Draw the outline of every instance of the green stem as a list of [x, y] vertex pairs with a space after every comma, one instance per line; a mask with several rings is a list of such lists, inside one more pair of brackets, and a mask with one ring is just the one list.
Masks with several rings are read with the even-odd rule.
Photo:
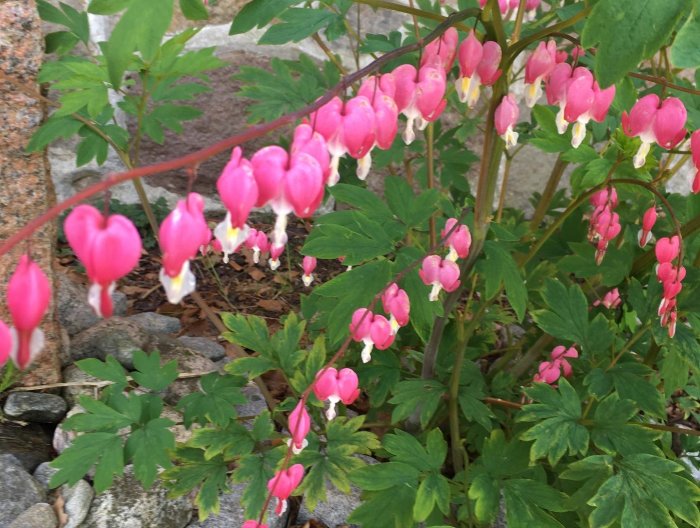
[[646, 323], [636, 331], [624, 345], [620, 350], [618, 354], [614, 357], [610, 364], [606, 369], [606, 371], [614, 367], [624, 354], [629, 351], [636, 342], [644, 336], [648, 329]]
[[[435, 187], [434, 168], [434, 123], [430, 122], [426, 130], [427, 162], [427, 189], [432, 189]], [[429, 219], [429, 234], [430, 246], [435, 247], [437, 238], [436, 231], [435, 215], [433, 213]]]
[[511, 45], [516, 43], [519, 40], [524, 16], [526, 0], [520, 0], [518, 7], [518, 11], [516, 17], [514, 28], [511, 38]]
[[520, 378], [540, 356], [543, 350], [553, 342], [554, 338], [546, 334], [542, 334], [521, 359], [510, 369], [510, 372], [515, 379]]
[[548, 210], [552, 199], [556, 191], [564, 171], [569, 164], [561, 158], [560, 154], [556, 160], [540, 200], [531, 220], [530, 225], [530, 230], [534, 231], [538, 229]]

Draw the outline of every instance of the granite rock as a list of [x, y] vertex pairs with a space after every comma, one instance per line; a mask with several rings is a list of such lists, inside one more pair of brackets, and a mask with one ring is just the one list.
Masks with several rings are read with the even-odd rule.
[[28, 508], [38, 503], [46, 501], [46, 492], [42, 487], [22, 466], [15, 457], [8, 455], [0, 455], [0, 474], [2, 478], [0, 482], [0, 526], [6, 526], [13, 521]]
[[183, 336], [178, 338], [181, 343], [188, 348], [197, 352], [209, 359], [216, 362], [226, 356], [225, 348], [214, 340], [206, 337], [199, 337]]
[[132, 466], [127, 466], [123, 477], [117, 479], [109, 489], [94, 498], [88, 514], [80, 528], [184, 528], [190, 522], [192, 515], [192, 506], [189, 499], [185, 497], [174, 499], [167, 498], [167, 489], [157, 480], [150, 489], [145, 491], [134, 475]]
[[181, 324], [179, 319], [153, 312], [145, 312], [132, 315], [127, 317], [127, 321], [135, 324], [145, 331], [151, 333], [178, 333], [181, 329]]
[[117, 317], [113, 317], [99, 322], [99, 323], [75, 336], [71, 343], [70, 350], [70, 356], [73, 361], [86, 358], [95, 358], [103, 360], [110, 354], [128, 370], [133, 370], [133, 353], [137, 350], [151, 351], [152, 337], [137, 325], [125, 319]]
[[56, 528], [58, 525], [58, 520], [53, 508], [50, 504], [41, 502], [31, 506], [17, 517], [14, 521], [9, 524], [8, 528]]
[[50, 462], [43, 462], [37, 466], [33, 473], [34, 479], [38, 482], [47, 490], [49, 490], [49, 483], [54, 474], [58, 472], [59, 470], [50, 466]]
[[62, 395], [70, 406], [77, 404], [79, 396], [87, 396], [96, 397], [96, 387], [89, 385], [80, 385], [80, 383], [87, 382], [98, 382], [102, 381], [82, 371], [76, 365], [72, 364], [64, 368], [62, 372], [64, 382], [69, 383], [78, 383], [74, 385], [63, 387]]
[[[59, 322], [69, 335], [73, 336], [97, 324], [101, 319], [95, 313], [93, 309], [87, 302], [87, 287], [77, 283], [65, 274], [57, 274], [57, 315]], [[124, 316], [127, 309], [127, 299], [125, 294], [116, 289], [112, 296], [115, 316]]]
[[24, 421], [44, 423], [58, 423], [65, 415], [67, 411], [67, 405], [64, 399], [57, 395], [34, 392], [12, 392], [6, 400], [3, 410], [5, 415], [11, 418]]

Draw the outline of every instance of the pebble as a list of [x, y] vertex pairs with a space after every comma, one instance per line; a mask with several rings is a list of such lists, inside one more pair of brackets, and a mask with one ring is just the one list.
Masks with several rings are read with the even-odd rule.
[[24, 421], [43, 423], [58, 423], [65, 415], [67, 411], [67, 405], [64, 399], [57, 395], [34, 392], [12, 392], [6, 400], [3, 410], [5, 415], [11, 418]]

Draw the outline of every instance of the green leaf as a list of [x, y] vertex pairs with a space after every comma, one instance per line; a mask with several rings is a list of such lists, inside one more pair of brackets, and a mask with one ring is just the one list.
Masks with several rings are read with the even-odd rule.
[[206, 460], [201, 449], [185, 448], [177, 451], [178, 464], [168, 469], [161, 474], [162, 478], [169, 482], [169, 489], [171, 496], [183, 496], [199, 486], [199, 490], [194, 501], [198, 508], [199, 520], [204, 522], [210, 514], [218, 514], [220, 509], [219, 496], [229, 490], [227, 483], [228, 466], [221, 456]]
[[407, 380], [399, 383], [394, 390], [394, 395], [388, 402], [396, 405], [392, 413], [392, 423], [396, 423], [406, 418], [418, 409], [420, 412], [420, 422], [422, 427], [426, 427], [428, 423], [437, 411], [439, 406], [442, 401], [447, 389], [443, 384], [435, 380]]
[[[376, 292], [382, 289], [389, 281], [391, 274], [391, 264], [385, 260], [378, 260], [354, 268], [315, 288], [309, 298], [302, 299], [302, 309], [306, 320], [311, 321], [310, 326], [315, 329], [323, 329], [327, 331], [329, 346], [336, 346], [348, 333], [348, 326], [353, 312], [357, 309], [368, 305], [372, 300]], [[359, 284], [363, 284], [362, 288], [355, 287]]]
[[679, 464], [648, 454], [635, 454], [623, 458], [616, 467], [617, 471], [602, 484], [596, 494], [589, 502], [594, 508], [589, 517], [590, 526], [610, 526], [620, 519], [622, 528], [628, 528], [666, 526], [677, 526], [670, 516], [669, 511], [692, 526], [700, 526], [700, 513], [695, 503], [700, 501], [700, 488], [689, 480], [674, 474], [684, 470]]
[[433, 469], [438, 469], [442, 464], [435, 465], [434, 461], [425, 448], [413, 435], [399, 429], [395, 429], [393, 433], [385, 435], [383, 439], [383, 445], [386, 450], [393, 455], [392, 460], [413, 466], [420, 471], [427, 471]]
[[665, 0], [601, 0], [596, 3], [586, 21], [581, 37], [581, 43], [585, 48], [596, 47], [594, 70], [598, 81], [603, 89], [618, 81], [639, 64], [643, 59], [647, 59], [657, 52], [670, 36], [680, 17], [687, 12], [690, 6], [689, 0], [681, 0], [671, 3]]
[[326, 27], [333, 21], [334, 17], [333, 13], [324, 10], [308, 8], [290, 8], [283, 12], [280, 17], [284, 21], [270, 27], [263, 36], [259, 39], [258, 44], [277, 45], [284, 44], [290, 42], [297, 42], [321, 30]]
[[104, 362], [94, 358], [83, 359], [75, 362], [75, 365], [82, 371], [89, 375], [102, 380], [110, 381], [118, 385], [125, 386], [128, 382], [125, 369], [121, 365], [112, 355], [108, 355]]
[[511, 254], [499, 243], [492, 241], [486, 241], [484, 248], [487, 258], [483, 265], [489, 272], [485, 274], [486, 280], [486, 297], [489, 298], [496, 294], [502, 283], [505, 287], [507, 298], [516, 314], [519, 323], [524, 318], [527, 302], [527, 289], [521, 273]]
[[223, 376], [217, 373], [209, 373], [200, 379], [201, 392], [194, 392], [183, 397], [177, 404], [177, 408], [184, 412], [184, 422], [186, 427], [190, 427], [192, 423], [197, 422], [201, 424], [206, 424], [210, 422], [223, 427], [232, 419], [236, 417], [235, 406], [245, 404], [247, 400], [241, 390], [242, 380], [233, 376]]
[[89, 472], [91, 466], [95, 466], [94, 486], [97, 493], [101, 493], [112, 484], [114, 476], [122, 475], [124, 467], [124, 457], [122, 440], [116, 433], [96, 432], [81, 435], [74, 439], [70, 446], [51, 462], [51, 466], [60, 470], [50, 478], [50, 487], [55, 488], [63, 484], [74, 485]]
[[417, 489], [415, 484], [405, 483], [399, 486], [373, 493], [357, 508], [353, 512], [348, 519], [348, 522], [357, 524], [365, 528], [409, 528], [414, 526], [412, 513], [416, 498]]
[[251, 431], [252, 438], [258, 442], [268, 441], [274, 430], [274, 425], [270, 416], [270, 412], [266, 410], [258, 415], [253, 424]]
[[255, 442], [246, 428], [242, 425], [234, 421], [227, 423], [226, 428], [203, 428], [194, 430], [191, 440], [187, 444], [204, 450], [204, 458], [208, 460], [221, 455], [226, 460], [230, 460], [241, 455], [250, 454], [255, 446]]
[[81, 41], [87, 44], [89, 42], [90, 34], [87, 13], [79, 11], [67, 4], [62, 2], [58, 2], [60, 9], [49, 3], [43, 0], [37, 0], [38, 13], [43, 20], [65, 26]]
[[144, 61], [149, 62], [154, 58], [160, 47], [161, 41], [171, 22], [173, 10], [173, 0], [150, 0], [146, 2], [134, 2], [130, 4], [115, 26], [107, 43], [102, 47], [107, 63], [110, 81], [115, 89], [120, 87], [123, 75], [132, 59], [134, 51], [139, 51]]
[[298, 0], [252, 0], [245, 5], [237, 15], [233, 21], [229, 31], [229, 35], [246, 33], [255, 27], [261, 28], [269, 23], [273, 18], [278, 17], [290, 6], [298, 2]]
[[150, 421], [144, 426], [133, 431], [128, 438], [125, 448], [126, 452], [133, 462], [135, 475], [145, 488], [149, 488], [156, 479], [158, 472], [158, 467], [168, 468], [172, 465], [167, 450], [175, 448], [175, 436], [168, 428], [175, 424], [171, 420], [164, 418], [157, 418]]
[[68, 138], [76, 134], [84, 125], [79, 121], [71, 117], [56, 117], [52, 116], [33, 134], [26, 148], [27, 152], [35, 152], [41, 150], [54, 141], [60, 138]]
[[133, 355], [133, 359], [135, 370], [132, 374], [133, 379], [143, 387], [155, 391], [161, 391], [168, 387], [178, 376], [177, 361], [173, 360], [161, 365], [160, 354], [158, 351], [148, 354], [141, 350], [136, 350]]
[[504, 482], [503, 490], [509, 528], [552, 527], [563, 528], [565, 527], [547, 512], [549, 511], [566, 511], [565, 503], [568, 497], [564, 494], [543, 483], [529, 479], [512, 479]]
[[612, 394], [600, 402], [596, 409], [594, 417], [594, 424], [591, 430], [591, 439], [597, 447], [612, 455], [619, 454], [626, 455], [638, 453], [644, 453], [657, 454], [657, 450], [652, 442], [660, 436], [660, 433], [628, 423], [638, 412], [637, 406], [629, 400], [620, 400], [617, 394]]
[[392, 212], [408, 227], [416, 227], [422, 225], [435, 211], [437, 202], [440, 196], [438, 192], [434, 189], [428, 190], [416, 196], [406, 180], [397, 176], [389, 176], [385, 178], [385, 197]]
[[364, 490], [375, 491], [388, 489], [402, 484], [407, 481], [414, 481], [418, 478], [419, 474], [418, 470], [413, 466], [400, 462], [389, 462], [385, 463], [364, 466], [353, 471], [350, 475], [350, 480], [359, 487]]
[[432, 472], [419, 485], [413, 509], [413, 517], [415, 521], [422, 522], [426, 520], [436, 506], [446, 515], [449, 509], [450, 490], [448, 480], [443, 476], [438, 473]]
[[129, 426], [138, 421], [138, 416], [134, 413], [126, 414], [117, 410], [102, 402], [86, 396], [80, 396], [79, 403], [86, 412], [75, 414], [65, 420], [63, 425], [66, 430], [72, 430], [80, 432], [104, 430], [115, 432], [121, 428]]
[[661, 417], [665, 415], [665, 402], [662, 394], [657, 390], [656, 386], [645, 378], [653, 373], [649, 368], [642, 364], [635, 362], [620, 362], [607, 371], [607, 375], [611, 378], [620, 398], [634, 401], [646, 412], [656, 416]]
[[345, 257], [344, 265], [356, 265], [374, 258], [391, 252], [394, 248], [394, 244], [381, 225], [360, 211], [338, 211], [321, 216], [317, 219], [313, 229], [307, 238], [301, 253], [324, 259], [334, 259], [340, 257]]
[[298, 350], [300, 341], [304, 333], [306, 322], [298, 318], [294, 312], [290, 312], [284, 320], [284, 326], [272, 336], [271, 344], [281, 367], [287, 375], [292, 376], [294, 373], [298, 364], [302, 361], [305, 355], [303, 351]]
[[278, 451], [269, 451], [259, 454], [256, 453], [244, 456], [239, 459], [237, 467], [232, 476], [233, 482], [246, 483], [246, 488], [243, 494], [241, 502], [245, 510], [245, 517], [250, 518], [257, 518], [264, 504], [267, 494], [267, 482], [273, 477], [276, 464], [281, 457]]
[[673, 65], [678, 68], [697, 68], [700, 64], [700, 1], [693, 0], [693, 11], [676, 35], [671, 50], [670, 58]]
[[227, 372], [234, 375], [245, 376], [249, 379], [254, 379], [269, 371], [279, 368], [278, 362], [263, 356], [258, 356], [254, 357], [248, 357], [238, 358], [224, 366]]
[[223, 337], [229, 341], [236, 344], [265, 356], [271, 356], [272, 352], [269, 333], [266, 321], [262, 318], [258, 316], [250, 315], [233, 314], [224, 312], [221, 316], [223, 322], [230, 332], [224, 332]]
[[180, 9], [185, 17], [190, 20], [207, 20], [209, 17], [207, 10], [202, 0], [179, 0]]
[[534, 440], [530, 453], [532, 463], [545, 456], [554, 467], [567, 452], [571, 455], [585, 455], [588, 449], [589, 433], [585, 426], [579, 423], [582, 415], [580, 399], [573, 388], [565, 379], [560, 378], [558, 392], [544, 384], [536, 384], [525, 392], [534, 400], [542, 402], [524, 406], [517, 420], [523, 422], [538, 422], [520, 436], [524, 440]]

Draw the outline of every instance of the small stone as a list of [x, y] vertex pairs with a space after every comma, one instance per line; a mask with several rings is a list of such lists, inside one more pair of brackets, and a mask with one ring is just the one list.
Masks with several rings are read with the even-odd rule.
[[2, 478], [0, 485], [0, 526], [7, 526], [26, 510], [35, 504], [46, 501], [46, 492], [36, 480], [20, 465], [15, 457], [8, 455], [0, 455], [0, 474]]
[[214, 340], [204, 337], [197, 337], [184, 336], [177, 338], [181, 343], [188, 348], [193, 350], [213, 361], [217, 361], [220, 360], [226, 356], [225, 348]]
[[171, 499], [167, 497], [168, 491], [158, 480], [147, 490], [145, 491], [134, 475], [132, 466], [127, 466], [123, 477], [116, 480], [110, 488], [95, 497], [88, 514], [80, 528], [184, 528], [192, 518], [192, 506], [190, 500], [186, 497]]
[[111, 355], [125, 367], [129, 370], [134, 370], [133, 355], [135, 350], [151, 351], [151, 336], [134, 323], [120, 317], [113, 317], [99, 322], [99, 323], [75, 336], [71, 343], [70, 350], [70, 355], [73, 361], [86, 358], [96, 358], [104, 361], [107, 356]]
[[[56, 452], [60, 454], [71, 445], [77, 434], [75, 431], [65, 431], [61, 422], [54, 431], [53, 440], [53, 447]], [[84, 409], [78, 405], [74, 405], [67, 414], [66, 419], [76, 414], [84, 412]]]
[[10, 528], [56, 528], [58, 525], [58, 520], [53, 508], [50, 504], [42, 502], [33, 505], [22, 513], [7, 527]]
[[[232, 492], [220, 496], [220, 510], [218, 515], [210, 515], [206, 520], [202, 521], [194, 520], [187, 528], [228, 528], [239, 527], [248, 519], [244, 514], [244, 510], [242, 504], [242, 496], [246, 488], [245, 484], [231, 484]], [[272, 503], [268, 508], [266, 524], [271, 528], [283, 528], [287, 526], [287, 514], [280, 516], [274, 515], [274, 507]]]
[[178, 333], [181, 329], [181, 324], [179, 319], [172, 317], [163, 315], [153, 312], [148, 312], [144, 313], [140, 313], [129, 316], [127, 320], [135, 324], [145, 331], [153, 333]]
[[40, 424], [31, 423], [22, 425], [6, 421], [0, 423], [0, 455], [13, 455], [27, 471], [31, 472], [40, 464], [51, 459], [52, 452], [51, 437]]
[[[68, 275], [57, 273], [57, 317], [62, 327], [66, 329], [70, 336], [75, 335], [98, 323], [101, 319], [96, 315], [93, 309], [87, 302], [87, 288], [75, 282]], [[119, 316], [125, 315], [127, 307], [127, 299], [125, 294], [117, 290], [112, 295], [114, 315]]]
[[78, 528], [85, 519], [90, 509], [95, 493], [92, 487], [84, 480], [80, 480], [73, 486], [69, 486], [65, 485], [61, 486], [60, 491], [64, 501], [63, 509], [68, 518], [67, 523], [61, 528]]
[[[237, 414], [242, 417], [254, 417], [259, 415], [268, 409], [267, 404], [261, 391], [253, 382], [249, 382], [242, 390], [243, 395], [246, 397], [247, 403], [236, 406]], [[248, 428], [252, 428], [252, 421], [247, 421], [243, 424]]]
[[6, 400], [3, 410], [6, 416], [19, 420], [42, 423], [58, 423], [65, 416], [67, 409], [67, 404], [60, 396], [49, 394], [33, 392], [12, 392]]
[[59, 470], [50, 466], [50, 462], [42, 462], [34, 471], [33, 475], [34, 479], [38, 481], [45, 489], [49, 490], [49, 483], [54, 474], [58, 472]]
[[[156, 347], [160, 350], [162, 362], [167, 362], [173, 360], [177, 361], [178, 368], [178, 372], [183, 373], [198, 373], [203, 375], [206, 373], [218, 370], [214, 362], [195, 351], [183, 346], [179, 340], [173, 339], [168, 336], [159, 336]], [[175, 380], [166, 390], [164, 397], [165, 402], [170, 405], [176, 405], [179, 400], [183, 397], [199, 390], [199, 377]]]

